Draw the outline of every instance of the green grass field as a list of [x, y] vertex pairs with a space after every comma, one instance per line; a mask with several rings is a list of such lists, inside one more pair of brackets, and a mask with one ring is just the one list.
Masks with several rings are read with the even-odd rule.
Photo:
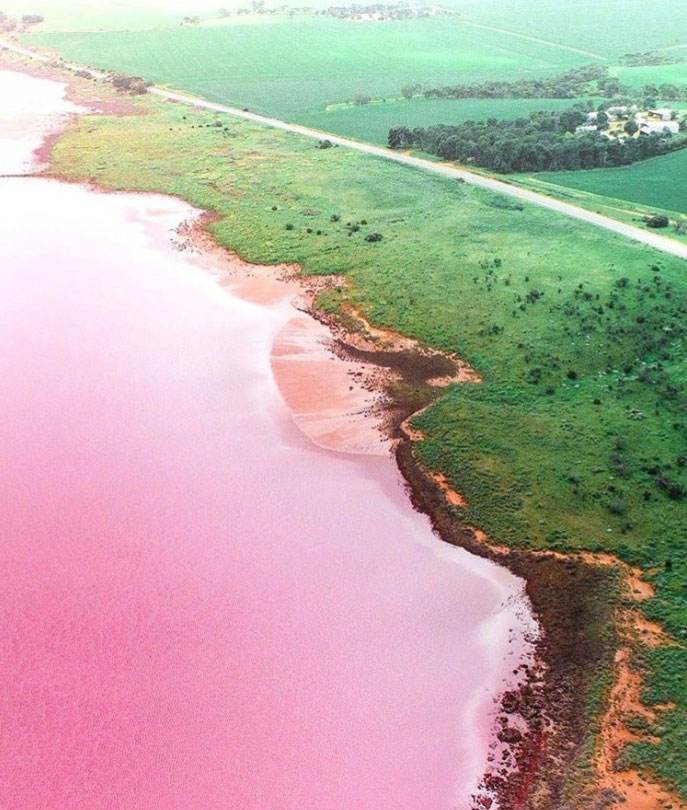
[[527, 116], [534, 109], [565, 109], [578, 100], [562, 99], [471, 99], [453, 100], [416, 98], [411, 101], [399, 99], [362, 106], [341, 106], [328, 110], [301, 115], [299, 120], [308, 126], [366, 141], [386, 144], [390, 127], [402, 125], [412, 128], [430, 126], [434, 124], [458, 124], [470, 120], [485, 120], [492, 116], [501, 119], [512, 119]]
[[[675, 712], [658, 711], [657, 745], [630, 747], [626, 758], [687, 795], [687, 688], [685, 683], [687, 616], [684, 585], [687, 580], [683, 488], [687, 488], [687, 373], [685, 365], [687, 282], [684, 262], [533, 206], [520, 210], [505, 198], [339, 148], [320, 150], [313, 141], [145, 98], [148, 116], [82, 119], [60, 142], [55, 151], [56, 170], [73, 179], [93, 179], [110, 188], [170, 192], [221, 215], [212, 227], [220, 242], [259, 262], [299, 262], [306, 274], [344, 273], [349, 285], [323, 295], [319, 305], [333, 313], [355, 305], [375, 323], [462, 355], [484, 375], [483, 385], [453, 386], [437, 404], [414, 421], [427, 433], [416, 449], [423, 461], [440, 471], [469, 499], [461, 518], [488, 531], [496, 541], [520, 547], [607, 550], [644, 569], [658, 594], [642, 607], [650, 618], [661, 621], [681, 646], [644, 652], [649, 673], [647, 700], [676, 704]], [[367, 231], [379, 231], [384, 239], [374, 245], [363, 240]], [[346, 222], [367, 222], [351, 235]]]
[[683, 180], [687, 175], [687, 150], [681, 150], [676, 152], [626, 167], [570, 172], [539, 173], [535, 176], [537, 180], [608, 197], [636, 203], [647, 206], [683, 213], [687, 213], [687, 184]]
[[323, 112], [327, 104], [351, 100], [359, 93], [366, 93], [374, 98], [399, 97], [403, 84], [418, 82], [432, 85], [531, 76], [557, 72], [589, 61], [589, 57], [554, 47], [464, 25], [459, 18], [434, 19], [400, 22], [386, 25], [358, 24], [322, 17], [297, 16], [239, 25], [220, 25], [133, 32], [44, 34], [36, 33], [23, 37], [26, 45], [53, 48], [71, 60], [98, 67], [120, 70], [202, 95], [214, 101], [230, 103], [299, 122], [304, 114]]
[[687, 62], [655, 66], [625, 67], [617, 68], [612, 72], [625, 84], [636, 87], [642, 87], [646, 85], [652, 85], [659, 86], [664, 83], [673, 84], [683, 86], [687, 83]]
[[530, 36], [544, 38], [606, 56], [613, 62], [621, 55], [628, 52], [643, 52], [654, 49], [687, 43], [687, 16], [681, 3], [674, 0], [656, 0], [650, 4], [639, 0], [524, 0], [448, 0], [448, 4], [460, 10], [469, 19], [485, 24]]

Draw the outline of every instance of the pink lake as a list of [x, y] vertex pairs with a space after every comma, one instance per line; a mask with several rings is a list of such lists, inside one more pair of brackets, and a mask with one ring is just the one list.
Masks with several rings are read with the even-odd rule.
[[298, 430], [279, 392], [270, 364], [271, 343], [294, 313], [287, 300], [266, 308], [238, 299], [171, 245], [170, 231], [193, 212], [181, 202], [154, 195], [108, 195], [44, 178], [0, 178], [0, 439], [3, 467], [0, 488], [0, 807], [26, 810], [466, 810], [487, 764], [495, 699], [529, 648], [524, 638], [533, 627], [520, 580], [492, 564], [439, 541], [425, 517], [413, 511], [391, 457], [343, 455], [318, 448]]

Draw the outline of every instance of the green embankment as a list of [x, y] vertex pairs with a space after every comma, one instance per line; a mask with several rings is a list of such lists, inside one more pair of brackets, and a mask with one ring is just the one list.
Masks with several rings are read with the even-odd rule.
[[[56, 171], [74, 179], [94, 179], [111, 188], [150, 190], [180, 195], [196, 206], [217, 211], [221, 218], [212, 226], [218, 240], [254, 262], [299, 262], [307, 274], [344, 273], [350, 286], [324, 294], [320, 305], [335, 312], [344, 304], [360, 308], [372, 321], [463, 356], [485, 377], [482, 385], [453, 386], [435, 406], [415, 420], [428, 437], [416, 447], [421, 459], [443, 473], [469, 501], [461, 516], [513, 547], [607, 550], [642, 568], [657, 586], [657, 597], [643, 605], [648, 617], [661, 621], [680, 646], [646, 653], [650, 666], [648, 700], [675, 703], [675, 711], [659, 712], [658, 745], [631, 747], [625, 757], [687, 794], [687, 689], [683, 675], [687, 667], [687, 550], [684, 539], [687, 486], [687, 372], [685, 364], [687, 264], [536, 207], [519, 208], [505, 198], [339, 148], [320, 150], [315, 142], [146, 98], [147, 117], [81, 119], [54, 151]], [[369, 244], [363, 237], [372, 230], [383, 234], [383, 241]], [[365, 220], [357, 232], [347, 227]]]

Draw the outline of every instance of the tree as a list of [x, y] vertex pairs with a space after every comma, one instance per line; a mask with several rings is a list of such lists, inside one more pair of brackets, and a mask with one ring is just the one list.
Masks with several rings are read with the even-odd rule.
[[413, 135], [407, 127], [396, 127], [390, 129], [388, 137], [388, 145], [390, 149], [406, 148], [413, 145], [414, 140]]
[[370, 103], [372, 99], [368, 94], [364, 93], [358, 93], [354, 98], [354, 104], [357, 106], [361, 106], [366, 105]]
[[634, 120], [630, 120], [625, 123], [624, 130], [627, 135], [632, 136], [636, 134], [639, 130], [638, 124]]

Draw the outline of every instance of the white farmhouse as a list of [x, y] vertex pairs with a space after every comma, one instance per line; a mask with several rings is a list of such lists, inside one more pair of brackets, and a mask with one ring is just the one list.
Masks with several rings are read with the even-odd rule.
[[660, 119], [638, 116], [636, 122], [639, 127], [639, 132], [643, 134], [663, 134], [667, 130], [672, 134], [678, 134], [680, 126], [678, 121], [667, 119]]
[[670, 108], [657, 108], [649, 111], [649, 116], [664, 121], [671, 121], [674, 117], [674, 111]]

